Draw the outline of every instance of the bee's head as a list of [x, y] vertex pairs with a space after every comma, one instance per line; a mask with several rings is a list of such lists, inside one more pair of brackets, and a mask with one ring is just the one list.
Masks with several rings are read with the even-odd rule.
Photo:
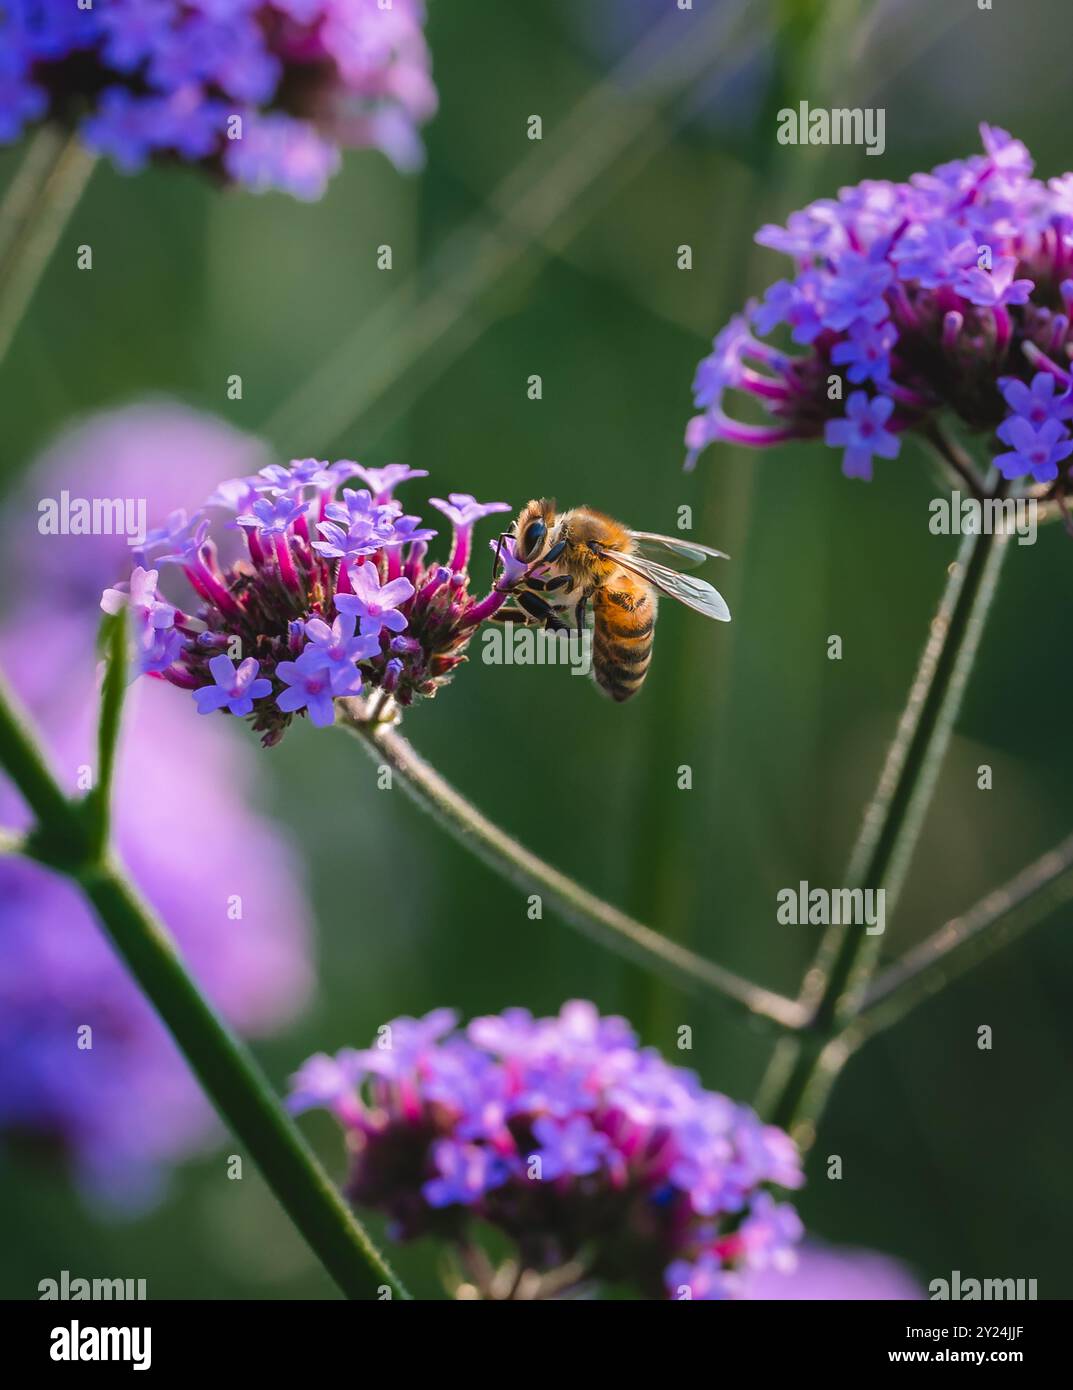
[[531, 500], [522, 511], [514, 524], [514, 552], [518, 559], [529, 565], [537, 563], [554, 542], [556, 527], [556, 505], [553, 499]]

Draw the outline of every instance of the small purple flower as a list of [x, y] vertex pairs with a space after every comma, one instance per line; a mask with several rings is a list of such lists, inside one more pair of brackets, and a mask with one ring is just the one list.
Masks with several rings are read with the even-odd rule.
[[332, 521], [320, 521], [316, 527], [323, 539], [312, 542], [314, 550], [326, 558], [349, 561], [375, 554], [382, 544], [382, 538], [373, 521], [367, 518], [357, 517], [346, 530]]
[[895, 405], [889, 397], [877, 396], [870, 400], [864, 391], [855, 391], [846, 400], [846, 418], [828, 421], [825, 430], [825, 441], [828, 445], [844, 448], [843, 471], [846, 476], [869, 479], [872, 475], [872, 456], [877, 454], [881, 457], [890, 459], [899, 455], [900, 441], [885, 428]]
[[252, 713], [254, 701], [270, 694], [272, 687], [270, 680], [258, 677], [259, 663], [253, 658], [245, 658], [237, 668], [228, 656], [221, 654], [209, 659], [208, 666], [216, 685], [198, 688], [193, 692], [200, 714], [208, 714], [226, 707], [234, 716], [243, 717]]
[[187, 640], [183, 633], [173, 628], [166, 628], [153, 633], [148, 644], [138, 647], [134, 674], [151, 675], [160, 675], [172, 667], [181, 659]]
[[100, 94], [98, 109], [84, 121], [82, 131], [86, 144], [94, 151], [109, 156], [122, 173], [133, 174], [145, 168], [153, 148], [154, 116], [159, 106], [153, 100], [134, 94], [122, 87], [110, 87]]
[[1034, 163], [1026, 146], [1003, 129], [981, 122], [980, 132], [983, 145], [994, 167], [1002, 172], [1027, 178], [1033, 173]]
[[890, 352], [897, 339], [897, 331], [889, 321], [878, 326], [859, 320], [851, 329], [848, 337], [834, 346], [830, 357], [834, 364], [848, 366], [847, 375], [850, 382], [860, 384], [870, 379], [881, 387], [888, 381], [890, 366]]
[[795, 1247], [804, 1234], [804, 1227], [794, 1207], [788, 1203], [776, 1202], [770, 1192], [761, 1192], [756, 1198], [747, 1217], [740, 1227], [739, 1234], [743, 1249], [747, 1252], [751, 1268], [762, 1269], [770, 1265], [777, 1269], [792, 1269], [796, 1260]]
[[506, 1181], [508, 1174], [506, 1166], [490, 1149], [471, 1143], [459, 1143], [444, 1139], [433, 1145], [433, 1156], [439, 1176], [425, 1183], [421, 1191], [431, 1207], [439, 1208], [455, 1204], [467, 1205]]
[[966, 235], [962, 227], [942, 222], [932, 222], [912, 228], [893, 247], [891, 257], [902, 280], [915, 281], [925, 288], [933, 288], [954, 282], [962, 273], [976, 264], [978, 252], [974, 240]]
[[352, 613], [342, 613], [330, 626], [321, 619], [306, 620], [305, 629], [309, 642], [303, 655], [311, 655], [311, 661], [318, 660], [331, 675], [332, 693], [337, 696], [352, 695], [360, 692], [361, 678], [355, 663], [380, 654], [380, 643], [377, 635], [354, 636], [356, 620]]
[[360, 631], [363, 637], [376, 637], [384, 630], [400, 634], [407, 626], [407, 619], [398, 608], [414, 596], [414, 586], [407, 578], [401, 577], [382, 585], [377, 567], [367, 563], [352, 566], [349, 572], [353, 592], [349, 594], [341, 593], [336, 595], [336, 607], [341, 613], [350, 615], [352, 621], [360, 618]]
[[760, 334], [766, 334], [782, 323], [790, 324], [793, 342], [804, 345], [812, 343], [822, 330], [823, 324], [819, 299], [819, 278], [807, 272], [792, 283], [785, 280], [778, 281], [769, 288], [762, 303], [753, 311], [753, 322]]
[[838, 254], [844, 249], [847, 240], [837, 204], [822, 201], [813, 204], [808, 210], [792, 212], [785, 228], [772, 224], [766, 224], [755, 235], [755, 240], [759, 245], [766, 246], [796, 259], [812, 260], [817, 255], [827, 257]]
[[758, 348], [765, 353], [770, 352], [755, 340], [749, 330], [748, 319], [744, 313], [734, 316], [723, 330], [714, 338], [712, 352], [698, 364], [693, 384], [693, 392], [696, 405], [704, 409], [720, 404], [725, 388], [739, 385], [743, 378], [745, 357]]
[[1035, 285], [1031, 279], [1013, 279], [1019, 261], [1016, 256], [1002, 256], [995, 261], [992, 270], [988, 271], [977, 266], [962, 272], [954, 287], [961, 296], [977, 306], [994, 308], [1009, 305], [1025, 305]]
[[997, 454], [993, 460], [1005, 479], [1017, 479], [1029, 473], [1040, 484], [1052, 481], [1058, 477], [1058, 465], [1073, 452], [1073, 444], [1068, 431], [1059, 420], [1052, 418], [1046, 419], [1037, 432], [1023, 416], [1010, 416], [997, 430], [1000, 439], [1010, 446], [1010, 452]]
[[824, 287], [825, 305], [821, 319], [826, 327], [842, 331], [859, 322], [876, 325], [888, 318], [890, 311], [883, 294], [894, 278], [893, 268], [884, 260], [876, 261], [862, 254], [847, 250], [838, 260], [835, 271]]
[[238, 525], [254, 527], [262, 537], [282, 536], [305, 512], [305, 502], [281, 493], [274, 498], [260, 497], [253, 502], [249, 513], [238, 516]]
[[157, 591], [158, 571], [136, 566], [127, 587], [105, 589], [99, 605], [105, 613], [114, 614], [128, 607], [135, 630], [137, 645], [144, 650], [151, 649], [161, 630], [173, 628], [176, 617], [176, 608], [160, 597]]
[[393, 463], [380, 468], [375, 468], [353, 465], [353, 473], [368, 485], [377, 501], [381, 502], [389, 500], [395, 488], [403, 482], [428, 476], [428, 470], [416, 470], [400, 463]]
[[437, 498], [429, 498], [430, 504], [443, 513], [451, 522], [454, 528], [459, 531], [471, 528], [476, 522], [492, 514], [511, 511], [510, 504], [505, 502], [480, 503], [470, 494], [451, 493], [448, 500]]
[[193, 563], [197, 558], [208, 537], [210, 524], [200, 511], [188, 519], [185, 511], [180, 509], [170, 515], [165, 526], [151, 530], [147, 533], [143, 549], [147, 549], [162, 545], [170, 547], [167, 553], [157, 556], [156, 564], [172, 563], [187, 565]]
[[[316, 651], [307, 649], [294, 661], [281, 661], [276, 668], [276, 674], [289, 688], [280, 693], [276, 701], [278, 708], [285, 713], [294, 713], [305, 708], [313, 725], [317, 727], [328, 727], [334, 723], [333, 683], [334, 671], [325, 668], [322, 656]], [[360, 691], [360, 676], [355, 667], [355, 677]]]
[[[1073, 387], [1068, 386], [1062, 394], [1055, 396], [1056, 378], [1049, 372], [1039, 372], [1033, 378], [1030, 386], [1016, 378], [1000, 378], [999, 383], [1004, 399], [1017, 416], [1022, 417], [1037, 429], [1048, 420], [1067, 420], [1073, 417]], [[1003, 438], [1000, 426], [999, 435]]]
[[366, 488], [361, 489], [345, 488], [340, 499], [329, 504], [324, 515], [346, 528], [359, 521], [366, 522], [371, 526], [388, 523], [398, 509], [398, 504], [382, 505], [375, 500], [371, 492]]
[[344, 1122], [356, 1122], [362, 1113], [354, 1094], [356, 1087], [364, 1077], [366, 1070], [359, 1053], [353, 1049], [343, 1049], [334, 1057], [321, 1053], [310, 1056], [292, 1079], [292, 1088], [286, 1105], [292, 1114], [299, 1114], [311, 1108], [328, 1108]]
[[508, 503], [496, 502], [481, 504], [470, 494], [450, 493], [448, 499], [430, 498], [430, 503], [443, 513], [451, 521], [454, 532], [454, 544], [449, 568], [456, 572], [464, 570], [468, 564], [470, 552], [472, 529], [476, 522], [490, 515], [511, 510]]
[[587, 1116], [576, 1116], [563, 1122], [543, 1115], [533, 1123], [533, 1133], [540, 1146], [539, 1155], [541, 1180], [550, 1181], [565, 1175], [586, 1176], [596, 1172], [605, 1162], [611, 1143], [607, 1135], [595, 1130]]
[[392, 519], [390, 532], [384, 535], [382, 542], [384, 547], [407, 545], [417, 542], [425, 542], [434, 538], [438, 533], [434, 530], [422, 526], [420, 517], [408, 515], [398, 515]]
[[300, 201], [319, 201], [341, 164], [338, 148], [322, 136], [309, 124], [279, 112], [262, 114], [248, 112], [244, 115], [242, 138], [227, 142], [223, 151], [224, 168], [231, 178], [255, 193], [284, 191]]

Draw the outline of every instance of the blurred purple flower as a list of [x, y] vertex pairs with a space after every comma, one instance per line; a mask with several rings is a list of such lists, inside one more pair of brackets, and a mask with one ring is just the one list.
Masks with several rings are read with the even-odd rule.
[[77, 112], [82, 136], [90, 147], [109, 156], [123, 172], [134, 173], [151, 161], [186, 160], [255, 190], [278, 189], [307, 200], [319, 198], [339, 166], [341, 148], [378, 148], [401, 169], [417, 168], [424, 158], [418, 128], [434, 114], [437, 102], [424, 30], [424, 0], [257, 0], [109, 0], [109, 4], [77, 5], [71, 0], [9, 0], [0, 23], [0, 141], [17, 140], [24, 127], [49, 116], [69, 123]]
[[780, 1269], [770, 1266], [748, 1275], [743, 1285], [742, 1297], [754, 1301], [778, 1300], [847, 1301], [916, 1300], [925, 1298], [923, 1288], [907, 1268], [895, 1259], [867, 1250], [827, 1246], [807, 1240], [799, 1247], [797, 1262], [793, 1269]]
[[704, 1090], [694, 1073], [666, 1064], [653, 1049], [642, 1049], [625, 1019], [601, 1017], [592, 1003], [572, 1000], [554, 1018], [535, 1018], [522, 1008], [475, 1020], [461, 1032], [451, 1011], [437, 1010], [420, 1020], [401, 1018], [384, 1027], [370, 1050], [312, 1057], [293, 1080], [291, 1107], [296, 1112], [323, 1105], [342, 1123], [353, 1160], [348, 1191], [355, 1202], [385, 1212], [400, 1239], [433, 1233], [466, 1244], [476, 1221], [496, 1228], [516, 1244], [522, 1265], [542, 1273], [583, 1258], [591, 1276], [633, 1285], [648, 1297], [664, 1297], [672, 1274], [699, 1267], [722, 1296], [737, 1296], [747, 1271], [790, 1266], [802, 1227], [792, 1206], [775, 1198], [772, 1188], [797, 1188], [803, 1181], [798, 1152], [786, 1133], [763, 1123], [749, 1108]]
[[[40, 866], [6, 856], [0, 867], [0, 1132], [50, 1143], [68, 1162], [81, 1186], [117, 1205], [136, 1205], [159, 1197], [172, 1165], [204, 1149], [218, 1134], [214, 1113], [164, 1027], [122, 967], [77, 890]], [[206, 994], [239, 1031], [251, 1037], [275, 1033], [295, 1016], [309, 996], [308, 914], [296, 866], [279, 834], [251, 808], [259, 800], [252, 761], [221, 721], [191, 721], [166, 689], [151, 681], [132, 691], [117, 773], [115, 837], [135, 880], [165, 922]], [[59, 780], [73, 792], [94, 762], [96, 594], [129, 552], [123, 536], [42, 535], [24, 522], [39, 494], [144, 496], [163, 513], [189, 503], [222, 470], [255, 464], [261, 447], [255, 441], [190, 410], [155, 403], [99, 415], [68, 431], [40, 458], [24, 494], [9, 503], [10, 533], [6, 538], [8, 616], [0, 633], [0, 660], [48, 737]], [[25, 825], [25, 808], [7, 785], [0, 789], [0, 824]], [[23, 576], [43, 572], [51, 576], [47, 594], [26, 586]], [[37, 651], [34, 663], [15, 666], [9, 656], [29, 644]], [[79, 1029], [92, 1028], [92, 1048], [79, 1045]], [[51, 639], [42, 645], [37, 637], [47, 617]]]

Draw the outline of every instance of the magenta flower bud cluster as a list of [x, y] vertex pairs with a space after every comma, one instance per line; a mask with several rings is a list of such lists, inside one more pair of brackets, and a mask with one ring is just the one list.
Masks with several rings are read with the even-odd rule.
[[[193, 517], [179, 510], [144, 538], [128, 581], [105, 591], [100, 606], [108, 613], [128, 612], [132, 623], [137, 671], [192, 691], [200, 714], [223, 711], [249, 720], [267, 746], [275, 744], [298, 713], [320, 728], [335, 722], [337, 700], [377, 687], [404, 707], [420, 696], [431, 697], [452, 677], [478, 624], [495, 613], [508, 595], [498, 587], [478, 602], [470, 595], [468, 566], [473, 525], [488, 515], [509, 510], [507, 502], [479, 503], [466, 493], [432, 501], [453, 523], [449, 564], [426, 562], [428, 543], [438, 534], [404, 511], [392, 492], [401, 482], [428, 474], [396, 464], [379, 469], [307, 459], [223, 483]], [[178, 567], [188, 584], [188, 597], [181, 606], [164, 597], [159, 588], [162, 566]], [[213, 536], [213, 515], [229, 514], [232, 519]], [[339, 487], [350, 479], [365, 487]]]
[[0, 12], [0, 142], [16, 140], [24, 128], [48, 117], [79, 129], [85, 142], [130, 173], [152, 161], [181, 161], [203, 166], [219, 178], [258, 190], [279, 189], [304, 199], [319, 198], [339, 163], [340, 147], [376, 147], [401, 168], [416, 167], [424, 156], [417, 128], [433, 114], [437, 101], [423, 29], [425, 14], [422, 0], [197, 0], [100, 0], [88, 7], [71, 0], [7, 0]]
[[[792, 214], [786, 227], [764, 226], [756, 240], [793, 258], [795, 275], [776, 282], [716, 337], [712, 353], [699, 364], [693, 387], [699, 411], [686, 428], [687, 466], [714, 440], [757, 447], [819, 437], [842, 451], [845, 474], [870, 479], [874, 458], [894, 459], [906, 430], [928, 433], [942, 412], [952, 412], [964, 429], [990, 436], [995, 463], [1004, 477], [1064, 487], [1073, 454], [1070, 315], [1073, 308], [1073, 173], [1040, 182], [1026, 147], [1003, 130], [982, 125], [984, 154], [942, 165], [905, 183], [868, 180]], [[728, 390], [749, 395], [772, 419], [767, 425], [738, 421], [723, 408]], [[785, 351], [763, 340], [778, 328], [791, 339]]]
[[372, 1048], [311, 1057], [292, 1081], [291, 1109], [328, 1108], [343, 1126], [353, 1158], [348, 1190], [353, 1202], [385, 1212], [400, 1240], [429, 1234], [466, 1245], [478, 1222], [496, 1228], [512, 1240], [525, 1269], [548, 1272], [580, 1259], [587, 1276], [631, 1287], [646, 1297], [721, 1299], [747, 1293], [750, 1270], [790, 1268], [802, 1227], [792, 1206], [777, 1199], [775, 1189], [799, 1187], [803, 1181], [799, 1152], [784, 1131], [762, 1123], [751, 1109], [703, 1088], [693, 1072], [668, 1065], [654, 1049], [641, 1047], [625, 1019], [600, 1016], [592, 1003], [574, 1000], [552, 1018], [535, 1018], [524, 1008], [476, 1019], [459, 1032], [455, 1012], [441, 1008], [418, 1020], [402, 1017], [381, 1028]]

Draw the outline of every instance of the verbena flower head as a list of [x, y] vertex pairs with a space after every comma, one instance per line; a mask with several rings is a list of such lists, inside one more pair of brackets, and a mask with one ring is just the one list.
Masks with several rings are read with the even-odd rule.
[[[503, 546], [501, 584], [478, 601], [470, 594], [468, 565], [472, 527], [481, 518], [510, 508], [507, 503], [478, 504], [471, 496], [454, 494], [447, 508], [454, 530], [448, 565], [427, 560], [428, 544], [438, 533], [404, 511], [392, 492], [397, 483], [425, 475], [394, 465], [378, 470], [308, 459], [230, 480], [217, 487], [203, 510], [190, 516], [178, 510], [145, 536], [128, 579], [104, 592], [100, 605], [108, 613], [128, 609], [134, 630], [137, 671], [193, 691], [200, 713], [222, 710], [249, 719], [267, 746], [276, 743], [297, 714], [321, 728], [335, 722], [335, 701], [378, 688], [402, 706], [435, 694], [452, 677], [478, 624], [500, 608], [519, 569]], [[167, 569], [178, 567], [188, 583], [187, 598], [172, 602], [159, 592]]]
[[[983, 154], [945, 164], [904, 184], [869, 180], [792, 214], [786, 227], [764, 226], [756, 240], [792, 258], [794, 273], [775, 283], [717, 336], [694, 381], [695, 404], [702, 410], [686, 427], [687, 468], [713, 440], [766, 448], [793, 439], [820, 438], [842, 451], [844, 473], [870, 479], [874, 458], [893, 459], [907, 430], [928, 431], [944, 411], [952, 414], [966, 431], [987, 435], [1002, 475], [1065, 488], [1073, 452], [1070, 314], [1073, 307], [1073, 173], [1042, 183], [1025, 146], [1003, 130], [982, 125]], [[765, 425], [733, 419], [724, 405], [728, 391], [750, 394], [772, 419]], [[790, 341], [784, 349], [762, 340], [777, 329]], [[830, 385], [835, 376], [844, 382], [841, 394]]]
[[151, 160], [198, 163], [222, 179], [260, 190], [276, 188], [306, 199], [318, 198], [338, 166], [340, 147], [378, 147], [401, 168], [413, 168], [423, 160], [417, 129], [435, 111], [436, 95], [430, 76], [422, 0], [395, 0], [387, 7], [374, 0], [100, 0], [85, 9], [72, 0], [7, 0], [0, 12], [0, 142], [16, 140], [25, 126], [49, 118], [78, 127], [87, 144], [110, 157], [125, 172], [135, 172]]
[[592, 1003], [573, 1001], [554, 1018], [535, 1018], [523, 1008], [477, 1019], [458, 1032], [454, 1012], [441, 1008], [421, 1019], [401, 1018], [382, 1028], [373, 1048], [312, 1057], [293, 1079], [292, 1109], [328, 1108], [343, 1125], [353, 1158], [348, 1191], [354, 1202], [386, 1213], [398, 1238], [432, 1235], [465, 1245], [478, 1222], [497, 1228], [514, 1242], [522, 1268], [550, 1272], [581, 1259], [587, 1276], [635, 1286], [646, 1297], [726, 1298], [741, 1293], [746, 1270], [790, 1266], [801, 1227], [793, 1207], [776, 1199], [773, 1189], [799, 1187], [803, 1180], [798, 1151], [785, 1132], [761, 1122], [752, 1110], [703, 1088], [694, 1073], [668, 1065], [654, 1049], [642, 1048], [624, 1019], [600, 1016]]

